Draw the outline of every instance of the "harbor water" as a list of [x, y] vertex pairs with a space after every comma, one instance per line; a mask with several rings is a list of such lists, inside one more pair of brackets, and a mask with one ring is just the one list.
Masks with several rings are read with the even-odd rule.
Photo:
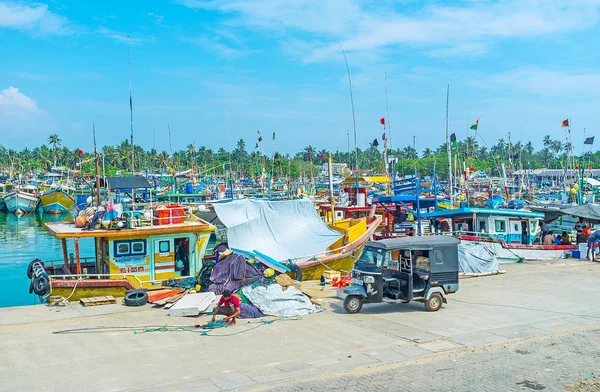
[[[0, 307], [27, 305], [39, 303], [39, 299], [34, 295], [28, 293], [30, 282], [26, 274], [28, 265], [33, 259], [38, 258], [42, 260], [61, 260], [63, 256], [60, 241], [48, 234], [44, 227], [44, 223], [50, 221], [57, 221], [72, 220], [71, 215], [59, 216], [51, 216], [35, 213], [21, 217], [5, 212], [0, 212]], [[82, 257], [94, 255], [93, 239], [81, 239], [80, 244], [80, 253]], [[73, 241], [67, 241], [69, 253], [74, 253]]]

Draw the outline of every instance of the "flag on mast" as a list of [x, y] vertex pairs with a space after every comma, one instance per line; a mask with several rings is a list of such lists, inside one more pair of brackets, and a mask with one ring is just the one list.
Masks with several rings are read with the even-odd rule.
[[585, 139], [584, 144], [585, 145], [593, 145], [595, 136], [591, 136], [593, 137], [589, 137]]
[[452, 146], [455, 147], [456, 147], [457, 142], [456, 139], [456, 134], [454, 133], [453, 132], [450, 136], [450, 141]]
[[277, 132], [273, 131], [272, 140], [275, 140], [276, 138], [276, 133]]
[[478, 127], [479, 118], [477, 118], [477, 121], [476, 119], [475, 124], [472, 125], [471, 124], [470, 129], [473, 130], [477, 131]]
[[381, 118], [380, 121], [381, 124], [384, 125], [385, 125], [385, 118]]
[[378, 147], [379, 144], [377, 139], [375, 138], [373, 142], [372, 141], [372, 146], [374, 147]]
[[566, 128], [569, 127], [569, 119], [567, 119], [569, 118], [565, 119], [562, 122], [561, 128], [562, 126], [562, 128]]

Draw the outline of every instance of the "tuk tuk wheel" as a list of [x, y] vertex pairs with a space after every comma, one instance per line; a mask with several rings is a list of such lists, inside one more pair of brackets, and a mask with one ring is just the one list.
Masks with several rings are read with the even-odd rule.
[[348, 314], [354, 314], [360, 312], [361, 309], [363, 304], [363, 298], [359, 296], [354, 295], [350, 295], [345, 298], [344, 303], [344, 308]]
[[441, 308], [443, 303], [443, 299], [440, 293], [433, 293], [426, 302], [425, 305], [427, 310], [431, 312], [437, 311]]

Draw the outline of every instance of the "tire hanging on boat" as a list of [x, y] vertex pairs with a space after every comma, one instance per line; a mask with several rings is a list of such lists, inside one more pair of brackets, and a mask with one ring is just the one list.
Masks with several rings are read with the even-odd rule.
[[43, 296], [47, 294], [49, 291], [49, 279], [47, 275], [43, 274], [35, 278], [33, 282], [33, 290], [35, 294], [39, 296]]

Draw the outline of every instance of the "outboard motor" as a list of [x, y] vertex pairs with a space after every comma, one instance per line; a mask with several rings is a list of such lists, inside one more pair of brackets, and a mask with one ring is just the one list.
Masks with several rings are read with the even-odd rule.
[[41, 298], [45, 297], [50, 294], [51, 290], [50, 283], [50, 279], [44, 267], [43, 262], [39, 259], [35, 259], [30, 262], [27, 272], [27, 275], [31, 280], [29, 291], [30, 294], [34, 293]]

